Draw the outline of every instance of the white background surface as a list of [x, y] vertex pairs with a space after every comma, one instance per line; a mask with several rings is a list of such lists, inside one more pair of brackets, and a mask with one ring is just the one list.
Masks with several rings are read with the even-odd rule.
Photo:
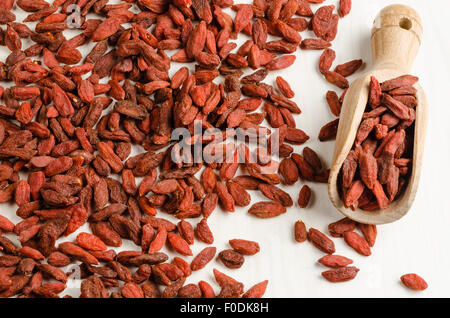
[[[308, 209], [299, 209], [297, 205], [289, 208], [286, 214], [273, 219], [259, 219], [248, 215], [246, 207], [229, 214], [217, 208], [208, 221], [215, 237], [214, 245], [218, 251], [228, 248], [228, 239], [240, 238], [258, 241], [262, 251], [254, 256], [245, 257], [245, 264], [238, 270], [229, 270], [215, 259], [203, 270], [195, 273], [188, 279], [187, 283], [205, 280], [211, 283], [218, 293], [218, 286], [214, 283], [212, 269], [216, 268], [244, 282], [246, 289], [258, 282], [269, 279], [266, 297], [448, 297], [450, 278], [448, 273], [450, 266], [449, 239], [450, 213], [448, 201], [450, 197], [449, 147], [450, 129], [450, 107], [449, 103], [450, 81], [450, 40], [448, 36], [448, 25], [450, 2], [443, 0], [406, 0], [401, 2], [410, 5], [420, 13], [423, 19], [424, 31], [423, 43], [411, 73], [420, 77], [420, 82], [428, 96], [430, 108], [428, 134], [421, 181], [415, 203], [407, 216], [395, 223], [378, 227], [378, 238], [370, 257], [361, 256], [347, 246], [342, 239], [333, 239], [336, 245], [336, 253], [352, 258], [360, 271], [355, 280], [338, 284], [330, 284], [321, 277], [321, 272], [327, 269], [316, 262], [323, 254], [307, 242], [299, 244], [293, 239], [293, 224], [301, 218], [308, 227], [314, 227], [326, 233], [328, 224], [343, 217], [329, 203], [325, 184], [309, 184], [313, 191], [313, 199]], [[281, 75], [291, 83], [296, 94], [295, 99], [304, 112], [296, 117], [297, 125], [312, 137], [306, 145], [319, 152], [326, 166], [330, 165], [334, 142], [319, 143], [317, 136], [321, 126], [334, 119], [327, 106], [325, 96], [327, 90], [336, 88], [328, 84], [318, 72], [317, 67], [320, 51], [298, 51], [294, 66], [269, 76], [264, 82], [274, 84], [275, 75]], [[366, 62], [365, 71], [371, 68], [370, 33], [373, 19], [382, 7], [401, 1], [375, 0], [354, 0], [351, 14], [339, 21], [339, 31], [332, 48], [338, 53], [335, 65], [357, 58], [361, 58]], [[425, 292], [413, 292], [403, 287], [400, 282], [400, 275], [412, 272], [417, 273], [427, 280], [429, 287]], [[15, 222], [21, 221], [15, 214], [15, 206], [3, 204], [0, 211]], [[296, 202], [303, 183], [299, 181], [294, 186], [284, 187]], [[79, 295], [78, 282], [69, 281], [68, 292], [74, 296]], [[195, 255], [207, 245], [197, 241], [192, 248]], [[252, 192], [253, 203], [264, 198], [256, 192]], [[0, 54], [2, 61], [6, 58], [8, 51], [3, 47]], [[240, 34], [238, 45], [248, 38]], [[301, 152], [303, 146], [295, 146], [295, 152]], [[360, 71], [350, 79], [355, 79], [364, 72]], [[308, 32], [302, 32], [304, 38], [311, 36]], [[74, 234], [63, 240], [74, 240]], [[198, 220], [189, 220], [194, 226]], [[25, 16], [18, 13], [19, 21]], [[327, 0], [325, 4], [338, 2]], [[80, 230], [88, 230], [86, 225]], [[133, 244], [125, 244], [128, 249]], [[162, 218], [167, 216], [160, 212]], [[314, 10], [319, 6], [313, 5]]]

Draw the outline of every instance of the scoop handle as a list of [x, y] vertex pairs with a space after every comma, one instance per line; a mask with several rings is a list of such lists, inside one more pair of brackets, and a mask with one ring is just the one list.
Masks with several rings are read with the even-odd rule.
[[386, 7], [382, 9], [374, 21], [372, 32], [372, 49], [374, 68], [379, 69], [386, 68], [398, 70], [408, 74], [414, 61], [421, 43], [423, 31], [422, 22], [418, 13], [413, 9], [407, 6], [398, 4]]

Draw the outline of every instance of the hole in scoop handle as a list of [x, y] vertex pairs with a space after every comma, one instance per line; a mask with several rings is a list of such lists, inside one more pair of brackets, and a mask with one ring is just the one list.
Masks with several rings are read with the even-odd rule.
[[418, 13], [413, 9], [404, 5], [392, 5], [382, 9], [375, 19], [372, 31], [372, 50], [374, 65], [375, 69], [389, 68], [401, 71], [405, 73], [409, 72], [414, 61], [421, 43], [423, 30], [421, 19]]

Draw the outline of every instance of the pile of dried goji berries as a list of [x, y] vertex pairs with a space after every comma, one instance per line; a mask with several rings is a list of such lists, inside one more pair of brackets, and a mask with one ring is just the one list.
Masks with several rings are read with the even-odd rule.
[[[291, 186], [300, 178], [308, 181], [327, 182], [328, 172], [315, 152], [306, 146], [301, 155], [293, 153], [293, 146], [305, 143], [310, 138], [295, 125], [294, 115], [302, 112], [292, 99], [294, 92], [286, 80], [277, 76], [275, 88], [263, 82], [269, 72], [286, 68], [294, 64], [297, 48], [322, 50], [330, 47], [337, 33], [339, 19], [350, 12], [351, 0], [341, 0], [336, 15], [334, 6], [320, 5], [325, 0], [254, 0], [253, 4], [233, 4], [233, 0], [127, 0], [121, 1], [92, 0], [3, 0], [0, 4], [0, 43], [11, 51], [1, 66], [0, 80], [7, 83], [0, 90], [0, 202], [15, 202], [21, 222], [15, 224], [0, 215], [0, 297], [67, 297], [64, 292], [73, 272], [65, 273], [61, 268], [73, 264], [78, 264], [81, 281], [81, 297], [260, 297], [264, 294], [268, 280], [245, 290], [243, 284], [215, 269], [214, 276], [221, 290], [217, 296], [209, 283], [184, 284], [191, 271], [200, 270], [216, 256], [216, 247], [206, 247], [188, 263], [181, 257], [170, 258], [160, 250], [166, 245], [181, 256], [192, 256], [191, 246], [196, 239], [210, 245], [215, 240], [206, 220], [217, 206], [226, 211], [249, 205], [251, 196], [247, 191], [258, 190], [270, 200], [251, 205], [248, 213], [264, 218], [277, 216], [294, 204], [290, 195], [276, 186], [281, 182]], [[240, 128], [254, 137], [271, 136], [281, 160], [278, 170], [268, 169], [277, 160], [259, 149], [251, 152], [246, 145], [232, 150], [232, 160], [226, 160], [227, 147], [205, 132], [214, 128], [226, 135], [226, 128]], [[178, 144], [171, 135], [179, 127], [191, 133], [190, 144], [208, 144], [221, 159], [213, 162], [174, 160], [172, 155]], [[320, 60], [320, 70], [327, 80], [341, 88], [349, 87], [346, 78], [361, 66], [361, 61], [353, 61], [329, 70], [334, 59], [334, 51], [326, 49]], [[217, 254], [220, 261], [229, 268], [240, 268], [246, 256], [259, 253], [258, 243], [241, 239], [231, 239], [230, 248]], [[339, 268], [322, 273], [331, 282], [356, 276], [357, 268], [347, 266], [351, 261], [339, 256], [325, 256], [320, 263]], [[330, 233], [342, 236], [359, 251], [367, 254], [362, 239], [342, 229], [354, 229], [355, 223], [345, 220], [330, 225]], [[334, 253], [334, 243], [317, 230], [309, 229], [309, 240], [326, 253]], [[335, 138], [338, 120], [334, 120], [321, 129], [319, 137], [322, 141]], [[56, 243], [58, 239], [75, 232], [87, 222], [91, 231], [78, 233], [74, 242]], [[342, 99], [331, 93], [327, 95], [333, 114], [338, 115]], [[300, 192], [298, 203], [302, 208], [308, 205], [311, 190], [306, 185]], [[375, 238], [375, 227], [359, 225], [370, 245]], [[137, 249], [116, 253], [113, 248], [122, 246], [123, 239], [132, 241]], [[300, 221], [295, 225], [297, 241], [306, 240], [306, 227]], [[404, 278], [405, 284], [422, 287], [415, 275]], [[233, 41], [242, 33], [249, 38], [239, 49]], [[302, 39], [300, 32], [311, 29], [318, 38]], [[17, 11], [26, 11], [26, 18], [21, 22], [15, 20]], [[67, 39], [62, 31], [77, 30], [77, 35]], [[80, 47], [92, 47], [90, 53], [83, 57]], [[191, 63], [192, 70], [171, 62]], [[202, 135], [195, 134], [195, 123], [200, 123]], [[247, 173], [235, 176], [239, 166]], [[138, 154], [131, 155], [132, 145], [138, 148]], [[261, 125], [265, 119], [274, 131]], [[173, 65], [177, 68], [170, 78], [169, 70]], [[319, 7], [314, 13], [310, 4]], [[250, 67], [254, 72], [244, 76]], [[176, 225], [170, 219], [180, 219]]]
[[386, 209], [392, 201], [400, 195], [407, 184], [407, 179], [410, 172], [409, 168], [412, 158], [414, 135], [415, 108], [418, 104], [415, 96], [416, 90], [412, 85], [416, 83], [419, 78], [409, 75], [405, 75], [385, 82], [380, 85], [376, 78], [371, 77], [370, 89], [368, 105], [356, 135], [354, 146], [344, 162], [342, 169], [341, 189], [345, 206], [367, 210]]
[[[413, 153], [415, 110], [418, 103], [416, 97], [416, 90], [413, 86], [419, 78], [409, 75], [405, 75], [380, 83], [373, 75], [370, 80], [368, 102], [361, 122], [358, 128], [353, 146], [342, 166], [339, 178], [339, 190], [345, 206], [354, 210], [358, 208], [369, 211], [387, 208], [391, 202], [400, 196], [407, 185]], [[323, 272], [322, 276], [330, 282], [342, 282], [354, 279], [359, 270], [356, 266], [348, 266], [354, 261], [344, 256], [335, 255], [335, 246], [333, 241], [317, 229], [311, 228], [307, 232], [305, 224], [301, 221], [295, 223], [295, 239], [299, 242], [309, 240], [312, 244], [327, 255], [318, 260], [319, 263], [332, 269]], [[377, 236], [377, 229], [375, 225], [360, 224], [348, 218], [344, 218], [328, 225], [328, 233], [334, 237], [343, 237], [346, 243], [362, 256], [369, 256]], [[427, 283], [419, 276], [415, 274], [406, 274], [401, 277], [401, 281], [409, 288], [416, 290], [423, 290], [427, 288]], [[326, 96], [331, 111], [338, 116], [342, 102], [334, 91], [329, 91]], [[304, 207], [311, 194], [305, 185], [300, 192], [298, 206]], [[323, 69], [323, 62], [330, 56], [334, 59], [335, 54], [328, 48], [322, 55], [319, 68]], [[346, 63], [353, 72], [362, 65], [360, 60]], [[354, 231], [358, 227], [363, 236]]]

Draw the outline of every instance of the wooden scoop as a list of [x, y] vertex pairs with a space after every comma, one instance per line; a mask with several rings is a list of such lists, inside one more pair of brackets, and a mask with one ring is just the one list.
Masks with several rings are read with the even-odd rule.
[[343, 163], [352, 147], [368, 100], [370, 77], [373, 76], [381, 82], [409, 73], [421, 43], [422, 35], [422, 25], [420, 17], [412, 8], [402, 5], [391, 5], [381, 10], [374, 22], [371, 36], [373, 59], [373, 69], [355, 81], [350, 87], [343, 102], [335, 146], [334, 154], [328, 182], [328, 190], [331, 201], [336, 208], [346, 216], [358, 222], [369, 224], [384, 224], [398, 220], [408, 212], [414, 200], [419, 182], [426, 129], [428, 104], [423, 89], [416, 83], [418, 105], [416, 111], [415, 130], [412, 169], [407, 186], [402, 195], [394, 200], [386, 210], [365, 211], [361, 209], [352, 210], [345, 207], [338, 193], [338, 176]]

